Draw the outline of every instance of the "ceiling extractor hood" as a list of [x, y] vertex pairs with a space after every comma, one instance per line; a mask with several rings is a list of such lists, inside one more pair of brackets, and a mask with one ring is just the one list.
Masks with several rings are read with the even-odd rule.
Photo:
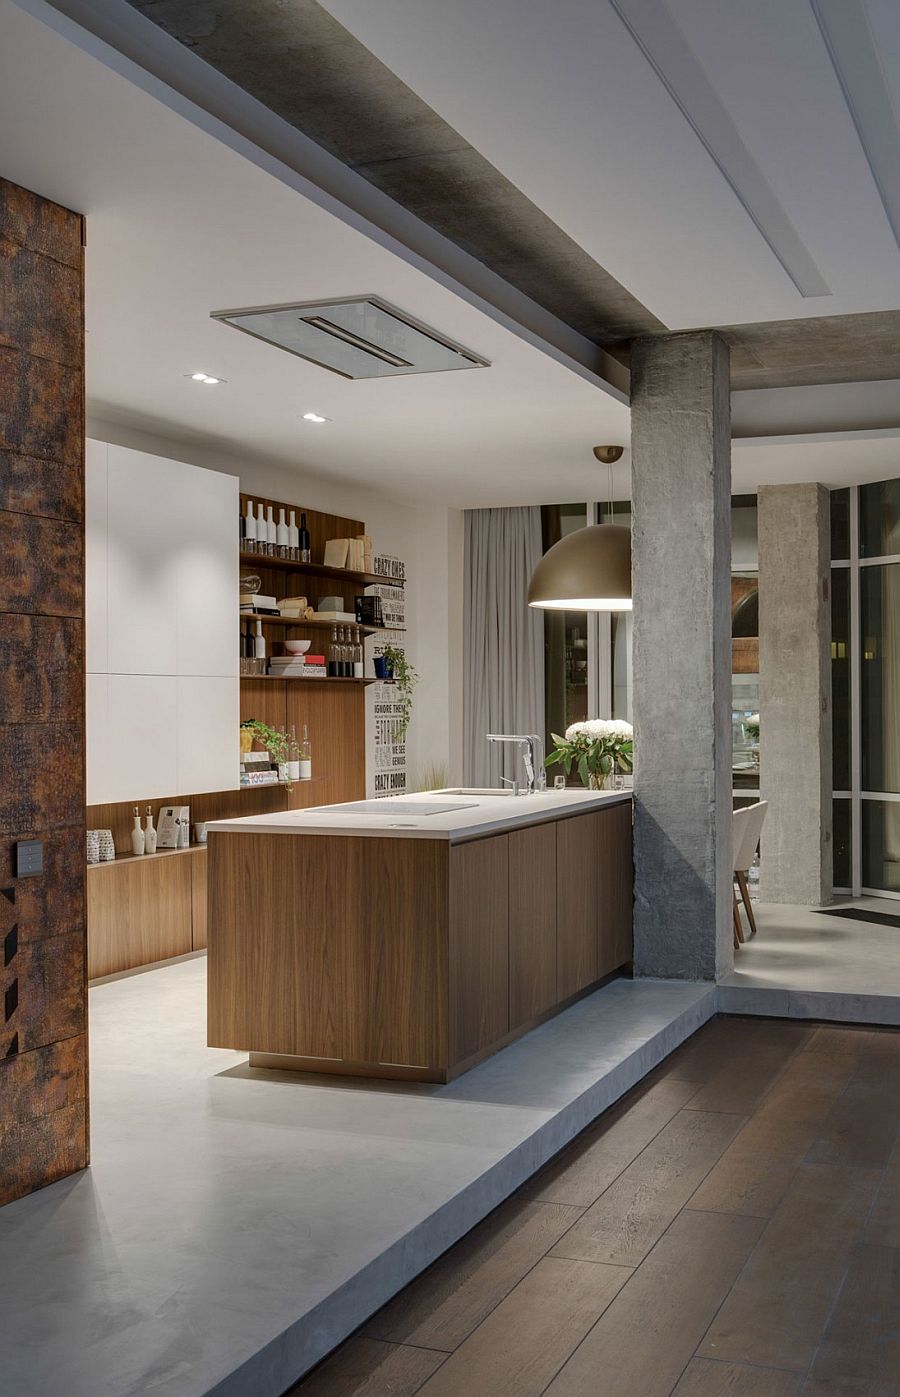
[[359, 379], [490, 366], [488, 361], [377, 297], [365, 296], [354, 298], [213, 312], [212, 317], [349, 379]]

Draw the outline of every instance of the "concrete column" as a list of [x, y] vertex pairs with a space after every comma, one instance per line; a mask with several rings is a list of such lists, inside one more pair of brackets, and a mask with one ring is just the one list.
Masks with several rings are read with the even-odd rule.
[[728, 347], [714, 332], [701, 331], [636, 339], [632, 349], [633, 661], [636, 758], [635, 785], [635, 974], [712, 981], [732, 966], [730, 514], [730, 396]]
[[760, 796], [769, 803], [761, 848], [761, 898], [771, 902], [820, 905], [832, 900], [832, 795], [830, 551], [830, 497], [824, 485], [812, 484], [761, 486], [758, 497], [760, 660]]

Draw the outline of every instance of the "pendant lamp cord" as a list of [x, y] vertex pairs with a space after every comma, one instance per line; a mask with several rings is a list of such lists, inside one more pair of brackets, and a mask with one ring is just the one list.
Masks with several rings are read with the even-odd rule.
[[608, 503], [609, 523], [614, 522], [613, 497], [613, 466], [611, 460], [608, 464]]

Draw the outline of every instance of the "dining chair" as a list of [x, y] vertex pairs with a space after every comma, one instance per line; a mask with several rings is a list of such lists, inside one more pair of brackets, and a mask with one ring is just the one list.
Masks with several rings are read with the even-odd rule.
[[[768, 801], [760, 801], [735, 813], [744, 817], [739, 829], [740, 839], [738, 839], [738, 831], [734, 831], [734, 874], [746, 912], [752, 935], [758, 931], [749, 891], [748, 874], [758, 848], [768, 806]], [[739, 918], [739, 909], [735, 895], [735, 909]]]
[[[747, 818], [750, 807], [744, 807], [733, 810], [733, 843], [732, 860], [735, 867], [742, 854], [747, 828]], [[733, 877], [733, 936], [735, 949], [739, 947], [744, 941], [743, 929], [734, 881], [735, 873]]]

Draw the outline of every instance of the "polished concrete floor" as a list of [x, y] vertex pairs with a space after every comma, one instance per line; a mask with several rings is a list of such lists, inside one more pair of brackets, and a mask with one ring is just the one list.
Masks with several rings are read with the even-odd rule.
[[[718, 1007], [728, 1012], [828, 1019], [877, 1024], [900, 1025], [900, 928], [824, 915], [819, 910], [763, 903], [754, 904], [758, 933], [735, 952], [735, 971], [721, 983]], [[838, 899], [833, 906], [856, 907], [900, 916], [900, 901], [870, 897], [858, 900]]]
[[737, 1018], [713, 1021], [379, 1314], [291, 1393], [293, 1397], [684, 1397], [898, 1397], [900, 1383], [900, 1032]]
[[0, 1209], [0, 1394], [16, 1397], [280, 1397], [287, 1387], [504, 1199], [715, 1013], [715, 988], [688, 984], [613, 982], [446, 1087], [325, 1079], [249, 1070], [245, 1055], [205, 1047], [205, 957], [98, 986], [90, 992], [92, 1168]]

